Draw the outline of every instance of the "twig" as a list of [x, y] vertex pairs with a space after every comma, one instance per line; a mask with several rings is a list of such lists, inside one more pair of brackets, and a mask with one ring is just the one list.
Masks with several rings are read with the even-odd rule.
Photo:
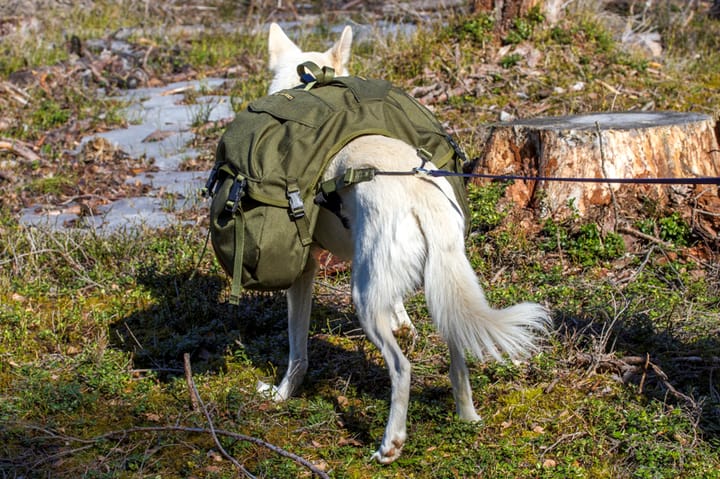
[[77, 195], [69, 198], [57, 204], [60, 206], [64, 206], [76, 201], [86, 199], [96, 199], [100, 200], [105, 203], [109, 203], [111, 200], [111, 198], [95, 194], [83, 194], [81, 195]]
[[565, 434], [563, 435], [557, 440], [552, 444], [545, 449], [543, 451], [540, 457], [542, 459], [549, 453], [562, 443], [569, 440], [574, 440], [579, 437], [587, 435], [587, 432], [583, 431], [577, 431], [577, 432]]
[[650, 357], [649, 353], [646, 353], [646, 357], [644, 362], [642, 375], [639, 386], [639, 391], [641, 394], [643, 393], [644, 385], [647, 375], [648, 368], [650, 364]]
[[347, 294], [350, 292], [345, 288], [343, 288], [337, 287], [325, 281], [316, 280], [315, 283], [322, 286], [339, 293]]
[[634, 271], [630, 277], [623, 281], [623, 283], [628, 283], [632, 281], [641, 274], [645, 267], [649, 261], [654, 250], [655, 250], [655, 246], [653, 245], [648, 250], [643, 261], [638, 268]]
[[662, 246], [667, 248], [671, 248], [672, 246], [671, 244], [660, 239], [654, 236], [646, 234], [627, 226], [621, 226], [618, 230], [619, 232], [629, 234]]
[[193, 412], [200, 412], [199, 400], [192, 376], [192, 371], [191, 366], [190, 357], [189, 353], [184, 353], [183, 358], [185, 378], [188, 386]]
[[30, 101], [31, 98], [29, 94], [22, 89], [16, 86], [9, 82], [2, 82], [0, 85], [1, 89], [5, 91], [15, 102], [23, 106], [27, 105]]
[[[43, 432], [54, 439], [62, 440], [64, 442], [75, 442], [83, 444], [91, 444], [116, 437], [125, 438], [129, 435], [135, 433], [162, 432], [179, 432], [201, 434], [211, 434], [210, 429], [178, 426], [159, 426], [137, 427], [109, 432], [89, 439], [78, 438], [70, 436], [60, 435], [51, 430], [39, 427], [29, 426], [28, 429], [32, 429]], [[323, 471], [319, 469], [309, 461], [289, 451], [258, 438], [220, 429], [213, 429], [216, 435], [229, 437], [236, 440], [247, 442], [263, 447], [277, 454], [292, 460], [306, 468], [319, 477], [323, 479], [330, 479], [329, 475]]]
[[256, 479], [254, 475], [249, 472], [240, 462], [227, 452], [220, 442], [215, 430], [212, 419], [200, 396], [191, 373], [189, 354], [185, 352], [184, 357], [186, 379], [188, 383], [193, 401], [193, 407], [197, 409], [201, 409], [206, 418], [210, 434], [215, 444], [222, 455], [233, 463], [233, 465], [247, 477], [251, 479]]
[[20, 258], [28, 257], [46, 253], [60, 253], [60, 251], [55, 249], [51, 249], [39, 249], [31, 252], [18, 254], [13, 255], [13, 258], [8, 259], [0, 261], [0, 266], [11, 263], [16, 262], [16, 264]]
[[133, 340], [141, 350], [144, 349], [144, 348], [135, 335], [125, 320], [123, 324]]
[[502, 267], [498, 269], [498, 270], [493, 277], [491, 281], [491, 284], [496, 284], [500, 279], [502, 275], [507, 270], [507, 266], [502, 266]]
[[691, 397], [677, 390], [671, 383], [666, 373], [657, 365], [652, 362], [649, 355], [641, 356], [631, 356], [620, 358], [615, 357], [613, 353], [608, 354], [598, 353], [580, 353], [576, 357], [579, 366], [584, 366], [588, 364], [595, 371], [600, 370], [617, 372], [616, 373], [622, 376], [624, 382], [628, 382], [631, 375], [640, 375], [640, 392], [644, 393], [644, 388], [648, 380], [648, 372], [652, 372], [657, 382], [666, 388], [667, 392], [677, 399], [681, 400], [693, 411], [697, 411], [699, 407], [696, 401]]

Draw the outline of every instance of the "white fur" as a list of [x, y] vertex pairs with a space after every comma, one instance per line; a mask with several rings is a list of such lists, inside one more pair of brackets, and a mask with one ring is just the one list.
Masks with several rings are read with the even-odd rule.
[[[538, 304], [524, 303], [500, 310], [491, 308], [465, 254], [464, 243], [464, 221], [451, 187], [444, 178], [405, 176], [378, 176], [372, 181], [359, 183], [340, 192], [351, 229], [345, 229], [336, 216], [325, 210], [320, 211], [315, 240], [341, 258], [352, 259], [352, 296], [359, 320], [368, 338], [380, 349], [388, 367], [392, 385], [390, 412], [383, 440], [373, 457], [383, 464], [398, 458], [406, 439], [406, 420], [410, 386], [410, 365], [396, 341], [392, 332], [404, 326], [414, 329], [402, 304], [404, 298], [420, 286], [424, 287], [429, 311], [438, 330], [448, 344], [450, 353], [450, 374], [458, 415], [462, 420], [475, 421], [480, 419], [474, 408], [465, 357], [466, 352], [481, 359], [488, 355], [501, 361], [505, 355], [512, 357], [525, 356], [536, 350], [535, 340], [548, 326], [548, 312]], [[299, 385], [308, 367], [307, 342], [313, 279], [318, 266], [311, 259], [300, 279], [287, 291], [290, 345], [288, 370], [278, 388], [261, 385], [262, 390], [271, 390], [277, 400], [287, 399]], [[289, 39], [278, 25], [272, 24], [269, 35], [270, 68], [274, 75], [269, 93], [296, 86], [299, 82], [296, 70], [298, 64], [310, 60], [321, 66], [332, 66], [339, 75], [346, 75], [352, 37], [350, 26], [345, 28], [338, 42], [325, 52], [304, 52]], [[343, 148], [331, 162], [325, 174], [326, 179], [342, 174], [347, 168], [372, 167], [382, 170], [408, 170], [421, 165], [415, 148], [399, 140], [374, 135], [360, 137]]]

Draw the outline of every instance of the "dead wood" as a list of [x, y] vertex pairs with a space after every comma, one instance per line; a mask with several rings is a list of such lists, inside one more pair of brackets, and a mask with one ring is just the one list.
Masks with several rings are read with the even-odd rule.
[[8, 151], [16, 155], [21, 157], [29, 162], [36, 162], [41, 160], [41, 157], [34, 152], [31, 145], [16, 139], [6, 138], [0, 138], [0, 150]]
[[54, 461], [60, 456], [68, 456], [90, 448], [104, 441], [112, 439], [118, 441], [123, 441], [128, 439], [130, 435], [163, 432], [175, 432], [189, 434], [207, 434], [227, 437], [240, 441], [251, 443], [269, 450], [281, 456], [289, 459], [306, 468], [318, 477], [325, 479], [329, 479], [329, 475], [315, 466], [310, 461], [280, 447], [258, 438], [220, 429], [211, 430], [206, 428], [177, 426], [160, 426], [138, 427], [112, 431], [87, 439], [61, 434], [51, 429], [32, 426], [27, 426], [26, 429], [42, 433], [46, 436], [35, 439], [45, 439], [65, 445], [74, 443], [83, 445], [79, 447], [59, 452], [35, 462], [32, 466], [36, 468], [43, 464]]

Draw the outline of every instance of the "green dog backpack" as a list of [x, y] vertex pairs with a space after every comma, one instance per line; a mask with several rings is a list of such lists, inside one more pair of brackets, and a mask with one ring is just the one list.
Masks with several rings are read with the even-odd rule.
[[[228, 126], [217, 147], [216, 160], [204, 190], [212, 197], [210, 209], [210, 235], [213, 248], [222, 267], [232, 278], [230, 302], [237, 305], [242, 288], [257, 290], [286, 290], [301, 274], [307, 261], [320, 206], [314, 200], [322, 186], [345, 186], [372, 179], [372, 171], [348, 171], [343, 177], [321, 185], [322, 175], [330, 161], [347, 143], [362, 135], [383, 135], [401, 140], [417, 148], [422, 157], [442, 169], [461, 173], [464, 155], [452, 139], [428, 110], [411, 97], [386, 81], [352, 77], [334, 77], [332, 70], [307, 63], [297, 67], [304, 85], [294, 89], [283, 90], [252, 102]], [[468, 213], [463, 178], [448, 177], [466, 217]]]

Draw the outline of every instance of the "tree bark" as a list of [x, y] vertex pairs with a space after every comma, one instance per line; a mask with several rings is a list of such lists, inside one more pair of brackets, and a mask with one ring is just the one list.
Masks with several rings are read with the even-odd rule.
[[[675, 178], [720, 177], [720, 150], [714, 121], [710, 116], [692, 113], [662, 112], [627, 112], [623, 113], [600, 113], [574, 116], [541, 118], [501, 123], [493, 128], [483, 155], [473, 167], [473, 172], [497, 175], [522, 175], [542, 177], [649, 178], [671, 177]], [[649, 200], [664, 206], [697, 201], [699, 196], [706, 196], [704, 205], [717, 217], [720, 210], [718, 186], [699, 185], [695, 188], [685, 185], [650, 185], [540, 181], [514, 181], [506, 190], [506, 199], [517, 206], [534, 208], [541, 217], [565, 218], [573, 214], [586, 215], [596, 207], [605, 207], [619, 201], [622, 208], [631, 208]], [[475, 179], [476, 184], [487, 181]]]

